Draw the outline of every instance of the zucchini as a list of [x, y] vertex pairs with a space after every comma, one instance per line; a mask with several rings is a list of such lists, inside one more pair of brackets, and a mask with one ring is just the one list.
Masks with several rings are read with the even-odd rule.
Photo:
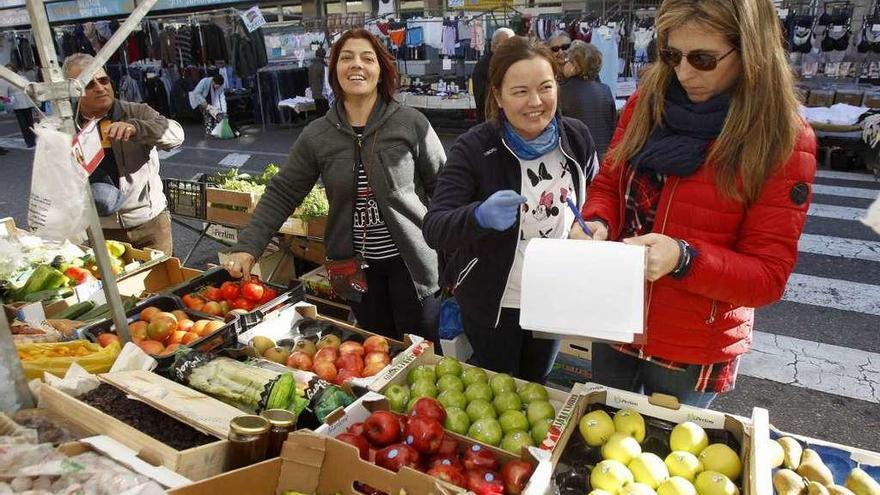
[[85, 301], [73, 305], [65, 309], [54, 315], [54, 319], [60, 319], [77, 320], [77, 318], [87, 313], [95, 308], [95, 303], [91, 301]]
[[74, 293], [71, 289], [64, 287], [49, 289], [31, 293], [24, 296], [23, 301], [26, 302], [45, 302], [68, 297]]

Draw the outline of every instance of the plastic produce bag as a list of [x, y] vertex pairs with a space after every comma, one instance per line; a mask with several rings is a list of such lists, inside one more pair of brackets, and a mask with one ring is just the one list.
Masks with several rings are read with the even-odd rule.
[[880, 195], [869, 208], [867, 212], [865, 217], [861, 219], [862, 223], [873, 229], [876, 233], [880, 234]]
[[72, 136], [56, 130], [57, 121], [50, 121], [33, 126], [37, 139], [33, 165], [28, 217], [29, 226], [35, 230], [35, 234], [43, 238], [59, 240], [68, 239], [78, 243], [84, 240], [85, 229], [88, 225], [88, 176], [85, 170], [76, 164], [72, 157]]
[[463, 323], [460, 308], [457, 302], [454, 298], [449, 298], [441, 302], [440, 312], [439, 331], [439, 335], [442, 339], [451, 340], [463, 333]]
[[231, 139], [235, 137], [232, 129], [229, 123], [228, 118], [223, 118], [214, 128], [211, 133], [211, 135], [217, 138], [222, 139]]
[[43, 378], [43, 373], [47, 372], [62, 378], [66, 373], [71, 364], [76, 363], [88, 372], [95, 374], [108, 372], [112, 366], [120, 352], [121, 347], [118, 342], [114, 342], [104, 348], [84, 340], [77, 340], [63, 343], [40, 343], [15, 345], [23, 366], [26, 378], [30, 380]]

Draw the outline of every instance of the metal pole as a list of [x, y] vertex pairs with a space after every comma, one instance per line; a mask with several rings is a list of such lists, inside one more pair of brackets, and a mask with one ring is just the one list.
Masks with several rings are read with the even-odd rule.
[[14, 384], [14, 403], [24, 409], [30, 408], [34, 407], [33, 398], [28, 387], [21, 362], [17, 354], [10, 328], [6, 319], [5, 315], [0, 315], [0, 367], [6, 367]]

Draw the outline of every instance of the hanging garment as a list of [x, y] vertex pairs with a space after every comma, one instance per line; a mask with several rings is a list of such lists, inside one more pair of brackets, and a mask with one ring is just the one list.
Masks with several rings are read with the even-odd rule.
[[[842, 51], [846, 50], [849, 44], [850, 33], [850, 29], [842, 30], [843, 26], [834, 26], [831, 28], [826, 30], [825, 35], [822, 41], [822, 50], [826, 52], [835, 51]], [[832, 33], [838, 34], [834, 37]], [[840, 31], [836, 33], [835, 31]]]
[[455, 46], [458, 40], [457, 41], [456, 31], [457, 27], [454, 23], [444, 22], [443, 25], [441, 55], [450, 56], [455, 56]]
[[471, 30], [471, 46], [481, 55], [486, 49], [486, 40], [485, 31], [482, 20], [475, 20], [470, 22]]
[[119, 97], [121, 100], [135, 103], [141, 103], [143, 100], [139, 85], [137, 81], [129, 75], [124, 75], [119, 90]]
[[863, 27], [862, 32], [861, 40], [857, 47], [858, 53], [866, 53], [871, 50], [875, 53], [880, 53], [880, 34], [875, 35], [872, 30], [868, 30], [867, 25]]
[[389, 38], [394, 48], [399, 50], [404, 43], [407, 31], [405, 27], [398, 27], [392, 28], [389, 32]]
[[177, 54], [177, 65], [180, 67], [186, 67], [192, 65], [194, 61], [192, 54], [192, 31], [190, 26], [182, 26], [177, 29], [175, 37], [175, 50]]
[[809, 53], [812, 49], [812, 28], [797, 26], [792, 34], [791, 52], [796, 53]]
[[602, 54], [602, 66], [599, 75], [600, 81], [608, 86], [611, 90], [612, 94], [616, 96], [617, 92], [618, 64], [619, 66], [617, 39], [611, 29], [606, 26], [600, 26], [594, 32], [590, 43], [597, 47]]

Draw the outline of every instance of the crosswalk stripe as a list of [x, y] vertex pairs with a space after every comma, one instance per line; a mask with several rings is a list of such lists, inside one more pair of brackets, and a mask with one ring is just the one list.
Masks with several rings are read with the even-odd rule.
[[799, 243], [799, 251], [805, 253], [833, 256], [852, 259], [880, 262], [880, 242], [841, 238], [839, 237], [808, 234], [802, 234]]
[[880, 286], [868, 284], [793, 273], [790, 277], [782, 300], [809, 305], [832, 308], [880, 316]]
[[820, 178], [834, 179], [858, 181], [869, 182], [874, 182], [874, 176], [869, 173], [859, 173], [838, 171], [826, 170], [818, 170], [816, 176]]
[[754, 331], [751, 351], [743, 357], [739, 370], [745, 375], [876, 403], [880, 401], [880, 354], [773, 334]]
[[868, 199], [874, 200], [880, 195], [880, 190], [875, 190], [863, 188], [856, 188], [833, 186], [829, 186], [818, 184], [814, 184], [813, 189], [814, 194], [818, 194], [845, 197]]
[[838, 206], [813, 203], [809, 208], [808, 215], [817, 217], [846, 220], [859, 220], [865, 216], [867, 209]]

